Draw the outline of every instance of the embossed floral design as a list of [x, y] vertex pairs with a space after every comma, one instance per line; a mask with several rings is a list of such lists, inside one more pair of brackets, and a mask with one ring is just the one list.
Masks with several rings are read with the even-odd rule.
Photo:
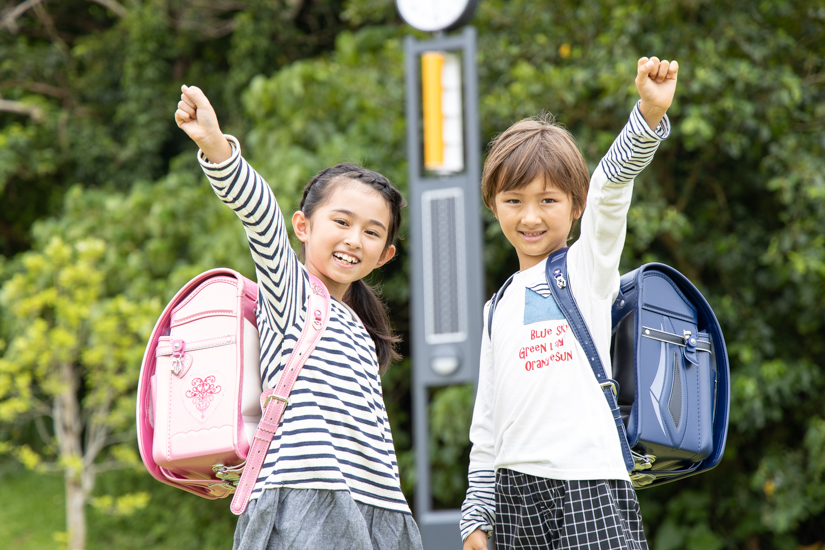
[[209, 376], [204, 379], [196, 378], [192, 379], [192, 384], [193, 388], [185, 393], [186, 397], [191, 399], [194, 405], [204, 418], [205, 412], [213, 401], [216, 394], [220, 393], [222, 387], [215, 384], [216, 380], [215, 376]]

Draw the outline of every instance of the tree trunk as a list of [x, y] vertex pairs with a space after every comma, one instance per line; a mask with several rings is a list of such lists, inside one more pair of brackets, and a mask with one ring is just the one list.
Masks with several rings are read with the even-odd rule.
[[86, 495], [79, 478], [68, 468], [65, 473], [66, 510], [67, 532], [67, 550], [85, 550], [86, 534], [86, 518], [85, 513]]
[[67, 550], [85, 550], [86, 532], [86, 524], [85, 507], [92, 479], [84, 460], [82, 443], [83, 423], [77, 394], [79, 386], [78, 376], [75, 365], [67, 362], [60, 365], [60, 375], [62, 383], [62, 392], [56, 395], [53, 404], [53, 412], [56, 438], [58, 443], [60, 458], [65, 463], [64, 472], [66, 504]]

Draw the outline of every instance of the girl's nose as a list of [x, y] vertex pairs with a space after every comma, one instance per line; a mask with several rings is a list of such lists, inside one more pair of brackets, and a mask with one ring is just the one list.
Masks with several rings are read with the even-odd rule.
[[360, 232], [356, 231], [350, 231], [346, 233], [343, 241], [345, 245], [351, 248], [355, 249], [360, 248]]

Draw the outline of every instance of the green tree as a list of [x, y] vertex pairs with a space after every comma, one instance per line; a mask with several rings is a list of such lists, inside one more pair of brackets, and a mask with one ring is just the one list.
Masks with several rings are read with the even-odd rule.
[[274, 70], [293, 61], [329, 50], [337, 33], [348, 24], [340, 19], [341, 0], [238, 0], [230, 2], [151, 0], [69, 0], [62, 2], [34, 1], [0, 3], [0, 198], [7, 208], [0, 220], [0, 254], [11, 255], [30, 247], [29, 229], [36, 219], [59, 212], [63, 194], [74, 184], [127, 188], [139, 180], [151, 181], [167, 173], [171, 159], [187, 147], [189, 143], [175, 127], [170, 112], [184, 82], [214, 89], [211, 97], [228, 129], [241, 128], [238, 96], [255, 74]]
[[[33, 421], [42, 439], [40, 448], [4, 441], [0, 451], [10, 452], [29, 468], [41, 471], [58, 470], [64, 473], [66, 501], [68, 549], [79, 550], [85, 548], [86, 527], [85, 510], [99, 472], [136, 464], [136, 457], [126, 428], [132, 420], [135, 365], [140, 361], [139, 344], [158, 304], [150, 302], [133, 302], [121, 295], [103, 300], [104, 274], [100, 267], [105, 248], [103, 240], [91, 238], [70, 244], [55, 236], [39, 250], [28, 252], [19, 260], [23, 269], [2, 286], [2, 305], [11, 315], [11, 322], [17, 328], [0, 363], [0, 422]], [[136, 495], [138, 504], [146, 495]]]
[[[2, 303], [9, 340], [0, 363], [0, 421], [13, 436], [0, 444], [0, 452], [9, 453], [34, 471], [63, 471], [65, 480], [68, 547], [73, 550], [84, 548], [86, 528], [85, 511], [88, 502], [102, 511], [121, 515], [150, 502], [151, 492], [125, 490], [92, 498], [97, 474], [114, 469], [140, 466], [134, 443], [135, 391], [146, 339], [166, 300], [194, 274], [214, 265], [232, 265], [253, 272], [240, 226], [203, 180], [191, 156], [187, 155], [188, 170], [173, 173], [156, 183], [136, 184], [128, 193], [74, 188], [67, 194], [63, 216], [37, 225], [34, 250], [19, 255], [7, 266], [12, 274], [2, 287]], [[25, 429], [34, 422], [41, 440], [34, 444]]]

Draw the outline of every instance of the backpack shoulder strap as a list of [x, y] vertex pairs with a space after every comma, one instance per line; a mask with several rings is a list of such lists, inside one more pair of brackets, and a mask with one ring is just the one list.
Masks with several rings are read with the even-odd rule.
[[512, 274], [505, 282], [497, 292], [491, 297], [491, 304], [488, 312], [487, 327], [487, 333], [489, 338], [491, 339], [492, 333], [492, 325], [493, 315], [497, 306], [498, 302], [501, 298], [506, 290], [511, 284], [515, 274]]
[[627, 440], [625, 429], [616, 397], [618, 393], [617, 383], [607, 376], [589, 330], [576, 303], [570, 287], [567, 269], [567, 257], [568, 247], [552, 254], [548, 259], [546, 265], [546, 278], [557, 304], [567, 320], [571, 330], [585, 352], [586, 357], [605, 396], [614, 419], [626, 468], [629, 474], [635, 467], [635, 462]]
[[263, 392], [261, 396], [261, 405], [263, 413], [247, 456], [246, 462], [232, 501], [230, 508], [234, 514], [239, 515], [245, 510], [272, 440], [280, 422], [281, 417], [288, 403], [288, 398], [300, 371], [313, 351], [326, 327], [330, 315], [331, 299], [328, 291], [322, 282], [313, 275], [308, 273], [311, 291], [308, 295], [307, 312], [303, 330], [276, 386]]

